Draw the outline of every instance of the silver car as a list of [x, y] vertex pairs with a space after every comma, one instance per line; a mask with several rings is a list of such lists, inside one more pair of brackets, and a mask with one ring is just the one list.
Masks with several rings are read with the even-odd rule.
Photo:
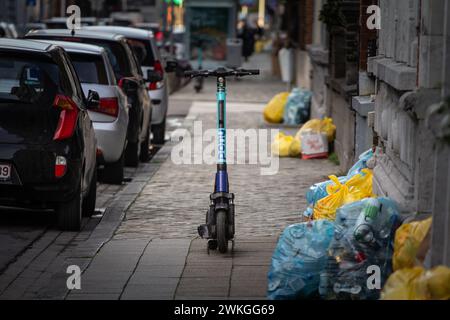
[[97, 163], [104, 166], [103, 177], [103, 182], [118, 184], [122, 183], [124, 174], [124, 152], [126, 145], [126, 138], [129, 119], [128, 114], [129, 107], [127, 97], [119, 87], [116, 79], [108, 56], [104, 48], [93, 45], [70, 42], [39, 40], [39, 41], [53, 44], [62, 47], [68, 54], [72, 61], [74, 67], [82, 86], [85, 96], [88, 96], [90, 90], [95, 91], [99, 94], [100, 102], [99, 106], [97, 110], [89, 110], [89, 115], [92, 121], [97, 140]]
[[[156, 45], [154, 37], [151, 31], [128, 27], [110, 26], [89, 26], [82, 29], [113, 33], [123, 35], [135, 52], [136, 55], [140, 60], [142, 71], [148, 87], [148, 92], [153, 104], [152, 123], [153, 142], [156, 144], [164, 144], [165, 134], [166, 119], [168, 107], [168, 91], [166, 71], [173, 71], [168, 68], [163, 66], [164, 62]], [[149, 82], [147, 75], [149, 70], [157, 71], [163, 79], [158, 82]]]

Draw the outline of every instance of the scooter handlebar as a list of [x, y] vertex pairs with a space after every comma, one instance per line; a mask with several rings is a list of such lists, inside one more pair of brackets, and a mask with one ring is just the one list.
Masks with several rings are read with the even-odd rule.
[[184, 76], [187, 77], [191, 78], [200, 77], [207, 77], [211, 76], [218, 77], [223, 77], [232, 76], [239, 77], [251, 75], [258, 75], [260, 74], [260, 70], [256, 69], [252, 70], [240, 69], [230, 69], [220, 68], [213, 71], [205, 70], [193, 70], [184, 72]]
[[242, 72], [245, 72], [249, 74], [247, 75], [258, 75], [260, 74], [260, 70], [259, 69], [255, 69], [247, 70], [241, 69]]

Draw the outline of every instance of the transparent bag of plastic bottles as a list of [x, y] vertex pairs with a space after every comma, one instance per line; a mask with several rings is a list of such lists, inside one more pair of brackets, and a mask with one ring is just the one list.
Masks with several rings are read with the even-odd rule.
[[372, 150], [373, 149], [370, 149], [363, 153], [359, 156], [359, 159], [348, 172], [347, 177], [351, 177], [361, 172], [363, 169], [368, 168], [368, 161], [373, 158], [374, 154]]
[[286, 228], [280, 238], [276, 248], [273, 254], [271, 266], [268, 276], [268, 298], [274, 300], [289, 300], [303, 298], [310, 298], [318, 296], [318, 290], [321, 272], [326, 266], [328, 257], [327, 250], [332, 239], [334, 231], [334, 223], [326, 220], [319, 220], [317, 221], [307, 222], [290, 226]]
[[[322, 298], [327, 299], [378, 299], [383, 285], [391, 271], [394, 233], [399, 223], [399, 216], [396, 204], [388, 198], [370, 198], [346, 205], [337, 210], [334, 235], [328, 251], [329, 255], [326, 267], [320, 277], [319, 293]], [[372, 283], [369, 278], [375, 267], [379, 271], [380, 278], [376, 279], [379, 283]]]
[[310, 91], [303, 89], [298, 88], [294, 88], [290, 94], [287, 101], [284, 111], [284, 123], [288, 125], [299, 125], [309, 120], [310, 114], [310, 106], [312, 94]]

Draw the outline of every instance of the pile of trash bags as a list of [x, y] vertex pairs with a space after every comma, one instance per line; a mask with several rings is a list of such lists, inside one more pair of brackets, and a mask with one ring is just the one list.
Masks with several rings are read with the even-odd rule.
[[[390, 198], [368, 198], [339, 208], [335, 221], [325, 220], [315, 220], [291, 226], [284, 231], [273, 254], [271, 267], [268, 276], [268, 297], [273, 300], [286, 299], [310, 299], [314, 298], [329, 299], [379, 299], [381, 289], [392, 269], [393, 237], [400, 220], [396, 204]], [[373, 280], [369, 279], [372, 271], [375, 276]]]
[[272, 154], [281, 157], [297, 157], [301, 155], [303, 159], [309, 159], [324, 158], [328, 157], [329, 147], [329, 143], [333, 142], [335, 138], [336, 128], [331, 118], [326, 118], [322, 119], [313, 119], [306, 122], [300, 129], [295, 136], [290, 136], [283, 133], [282, 132], [276, 136], [272, 144]]
[[341, 177], [331, 176], [330, 180], [311, 186], [306, 195], [309, 207], [304, 213], [308, 221], [288, 227], [281, 236], [274, 252], [268, 278], [268, 298], [273, 300], [296, 299], [357, 300], [365, 299], [408, 300], [450, 299], [450, 268], [443, 265], [428, 269], [425, 262], [430, 243], [431, 218], [423, 220], [406, 223], [407, 219], [402, 219], [398, 206], [392, 199], [374, 195], [372, 188], [372, 171], [382, 150], [376, 148], [362, 154], [357, 162], [346, 175]]
[[[313, 298], [330, 299], [378, 299], [382, 288], [392, 270], [392, 257], [394, 249], [394, 239], [395, 231], [400, 224], [400, 215], [396, 204], [392, 199], [374, 196], [372, 189], [372, 170], [375, 154], [371, 149], [360, 156], [359, 160], [349, 171], [347, 176], [338, 178], [334, 176], [328, 181], [312, 186], [306, 195], [311, 207], [304, 213], [309, 217], [309, 221], [288, 227], [281, 236], [272, 258], [272, 262], [268, 277], [269, 283], [267, 296], [271, 299], [309, 299]], [[373, 272], [373, 279], [369, 278]]]
[[269, 102], [264, 110], [264, 117], [267, 122], [272, 123], [283, 123], [292, 126], [296, 126], [306, 122], [310, 117], [310, 110], [312, 94], [310, 90], [295, 88], [290, 92], [283, 92], [278, 94]]

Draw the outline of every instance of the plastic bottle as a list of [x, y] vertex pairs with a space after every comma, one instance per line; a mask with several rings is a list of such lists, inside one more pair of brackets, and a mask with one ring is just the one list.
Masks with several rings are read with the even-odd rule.
[[356, 241], [366, 244], [369, 244], [375, 241], [375, 233], [377, 221], [380, 211], [381, 204], [378, 199], [371, 198], [367, 200], [366, 204], [357, 220], [356, 224], [353, 231], [353, 234]]

